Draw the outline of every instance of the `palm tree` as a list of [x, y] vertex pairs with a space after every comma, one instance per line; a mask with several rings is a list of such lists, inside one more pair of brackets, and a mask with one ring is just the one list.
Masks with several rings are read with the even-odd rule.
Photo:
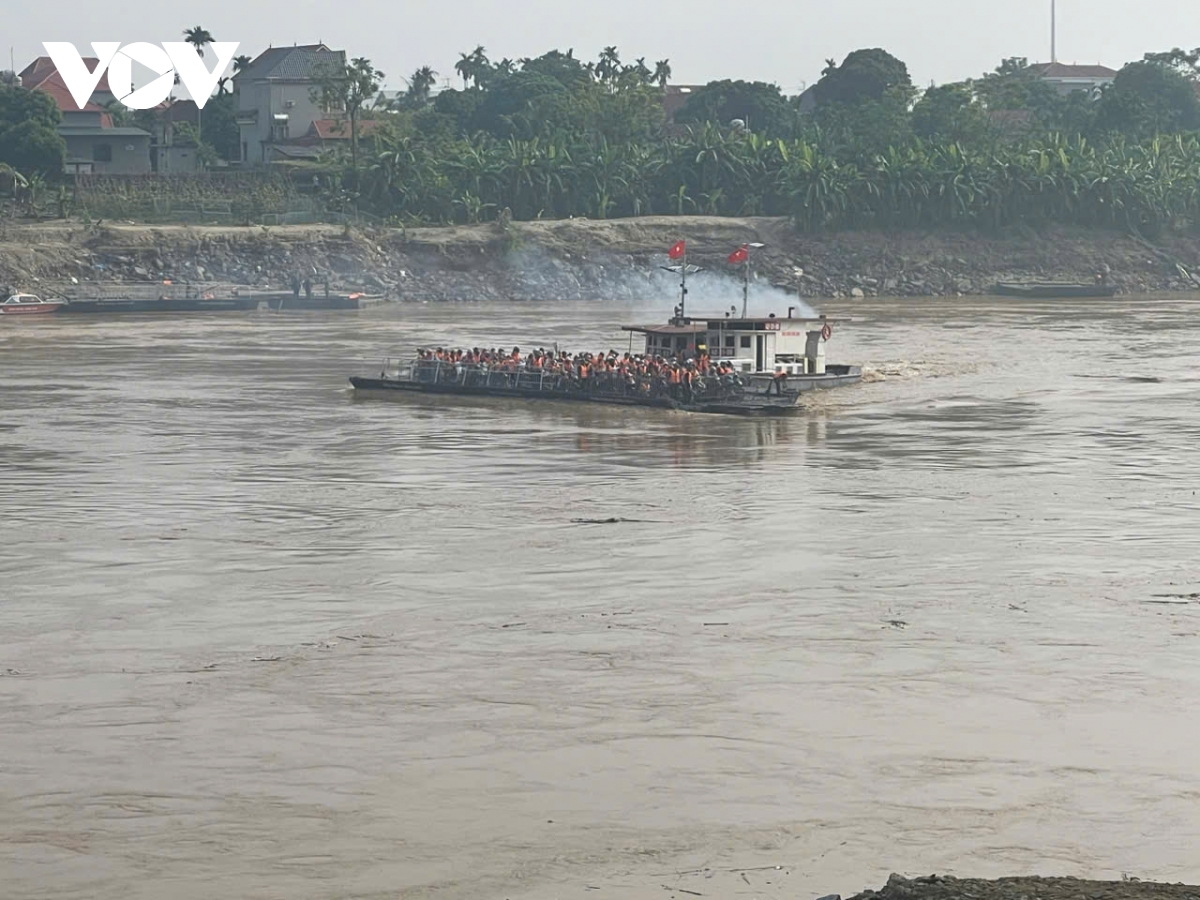
[[665, 88], [672, 74], [671, 67], [668, 59], [657, 61], [651, 80], [658, 84], [660, 88]]
[[455, 65], [455, 69], [464, 82], [464, 91], [468, 86], [469, 82], [478, 88], [482, 86], [488, 75], [492, 70], [490, 61], [487, 57], [485, 48], [480, 44], [469, 54], [460, 54], [460, 59]]
[[429, 102], [431, 89], [436, 83], [437, 73], [429, 66], [424, 66], [417, 69], [409, 79], [408, 98], [411, 103], [416, 106], [423, 106]]
[[[212, 43], [214, 39], [210, 32], [201, 26], [198, 25], [184, 30], [185, 42], [193, 46], [200, 57], [204, 56], [204, 46]], [[199, 136], [202, 129], [202, 109], [198, 112], [197, 135]], [[218, 83], [218, 93], [224, 93], [224, 85]], [[178, 73], [176, 73], [176, 83], [178, 83]]]
[[473, 70], [473, 80], [475, 88], [481, 88], [491, 73], [492, 68], [484, 47], [480, 45], [474, 49], [471, 55]]
[[214, 39], [209, 31], [200, 26], [195, 26], [184, 31], [185, 41], [193, 46], [199, 56], [204, 57], [204, 47], [212, 43]]
[[620, 60], [618, 51], [615, 46], [608, 46], [602, 51], [595, 69], [597, 77], [603, 82], [608, 82], [614, 79], [620, 70]]
[[469, 87], [469, 80], [474, 70], [472, 58], [469, 54], [461, 53], [460, 60], [456, 62], [454, 67], [456, 71], [463, 80], [464, 84], [464, 91]]
[[235, 74], [240, 72], [249, 67], [252, 61], [251, 57], [243, 54], [235, 57], [233, 61], [233, 67]]

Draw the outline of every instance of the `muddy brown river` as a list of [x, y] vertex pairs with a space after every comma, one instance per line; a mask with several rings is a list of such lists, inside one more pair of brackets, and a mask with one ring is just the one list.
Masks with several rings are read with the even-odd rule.
[[880, 885], [891, 871], [987, 877], [1023, 873], [1200, 881], [1200, 323], [1197, 296], [1096, 301], [876, 300], [823, 307], [857, 320], [834, 334], [829, 360], [867, 365], [867, 383], [820, 397], [794, 420], [751, 420], [555, 405], [354, 401], [345, 376], [376, 371], [385, 352], [429, 344], [629, 346], [618, 325], [666, 313], [591, 306], [406, 306], [355, 313], [51, 319], [0, 324], [0, 898], [147, 900], [397, 898], [810, 897]]

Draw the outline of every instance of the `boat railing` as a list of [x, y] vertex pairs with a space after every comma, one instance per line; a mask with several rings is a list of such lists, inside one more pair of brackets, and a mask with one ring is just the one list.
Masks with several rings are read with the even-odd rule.
[[40, 285], [43, 295], [50, 299], [58, 299], [70, 302], [86, 301], [91, 302], [118, 302], [134, 300], [165, 299], [173, 300], [204, 299], [235, 296], [235, 285], [223, 282], [201, 282], [167, 281], [160, 282], [131, 281], [116, 283], [79, 282], [75, 283], [45, 282]]
[[[384, 362], [381, 378], [389, 380], [479, 389], [503, 389], [527, 392], [582, 392], [626, 396], [640, 393], [653, 396], [662, 395], [688, 394], [690, 389], [668, 384], [665, 376], [622, 376], [607, 373], [582, 380], [574, 373], [555, 369], [530, 367], [523, 363], [468, 363], [435, 359], [403, 360], [387, 358]], [[699, 392], [707, 396], [718, 395], [727, 397], [757, 390], [739, 380], [731, 382], [710, 377], [702, 380], [704, 387]]]

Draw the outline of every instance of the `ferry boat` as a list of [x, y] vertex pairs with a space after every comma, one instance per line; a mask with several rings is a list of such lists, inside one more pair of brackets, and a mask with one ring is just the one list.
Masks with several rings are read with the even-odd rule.
[[0, 314], [7, 315], [31, 315], [55, 313], [66, 304], [62, 300], [44, 299], [35, 295], [24, 293], [16, 293], [0, 302]]
[[[859, 366], [826, 364], [825, 349], [837, 321], [823, 317], [797, 319], [791, 306], [786, 316], [747, 317], [744, 300], [742, 317], [735, 317], [736, 307], [723, 314], [690, 317], [686, 314], [687, 276], [701, 269], [688, 265], [684, 241], [673, 246], [668, 256], [683, 263], [665, 268], [680, 275], [680, 301], [671, 319], [664, 324], [622, 326], [630, 335], [630, 351], [622, 356], [611, 350], [605, 358], [556, 352], [543, 358], [540, 351], [522, 357], [518, 348], [488, 359], [419, 351], [415, 359], [397, 365], [387, 358], [378, 377], [350, 377], [356, 395], [439, 394], [579, 402], [670, 408], [695, 412], [737, 414], [784, 414], [797, 410], [805, 393], [858, 383], [863, 375]], [[644, 338], [643, 354], [635, 356], [631, 350], [634, 333]], [[746, 264], [748, 294], [748, 262], [744, 247], [729, 259]]]
[[[668, 408], [705, 413], [746, 414], [785, 414], [799, 409], [804, 393], [854, 384], [861, 380], [861, 367], [826, 363], [825, 348], [838, 321], [826, 318], [795, 318], [790, 308], [787, 317], [734, 317], [730, 314], [696, 318], [677, 316], [665, 324], [625, 325], [622, 330], [644, 337], [644, 354], [611, 357], [617, 368], [630, 359], [653, 360], [659, 373], [650, 377], [588, 373], [582, 377], [572, 367], [530, 366], [528, 358], [515, 357], [481, 364], [440, 359], [426, 354], [405, 363], [386, 358], [378, 377], [350, 377], [356, 395], [439, 394], [597, 403]], [[687, 384], [671, 383], [670, 370], [688, 372]]]

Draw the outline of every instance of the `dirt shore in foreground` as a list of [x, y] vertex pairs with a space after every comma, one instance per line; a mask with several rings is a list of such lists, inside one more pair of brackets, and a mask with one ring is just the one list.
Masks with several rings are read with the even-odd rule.
[[965, 879], [937, 876], [909, 879], [894, 874], [883, 888], [860, 893], [849, 900], [1200, 900], [1200, 887], [1180, 884], [1165, 884], [1139, 881], [1134, 879], [1119, 881], [1090, 881], [1070, 878], [1017, 877], [992, 880]]
[[752, 241], [767, 244], [755, 254], [755, 269], [761, 279], [800, 297], [943, 296], [984, 294], [997, 280], [1091, 280], [1107, 266], [1111, 282], [1123, 293], [1196, 289], [1190, 273], [1200, 270], [1200, 240], [1188, 235], [1160, 238], [1153, 244], [1123, 234], [1056, 229], [995, 237], [963, 232], [844, 233], [819, 236], [798, 234], [786, 220], [765, 218], [647, 217], [621, 220], [573, 220], [435, 228], [368, 230], [338, 226], [161, 226], [112, 223], [7, 224], [0, 226], [0, 286], [33, 290], [39, 285], [71, 280], [109, 285], [170, 279], [286, 287], [295, 273], [326, 278], [340, 288], [389, 293], [401, 300], [515, 300], [632, 299], [658, 276], [666, 248], [682, 237], [689, 243], [689, 261], [737, 279], [725, 258], [733, 248]]

